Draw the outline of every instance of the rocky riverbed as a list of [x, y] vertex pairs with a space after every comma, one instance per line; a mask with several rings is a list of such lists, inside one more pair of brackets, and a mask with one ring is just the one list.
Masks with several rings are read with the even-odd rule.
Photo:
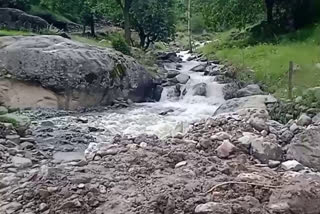
[[184, 63], [176, 54], [166, 54], [159, 57], [166, 62], [166, 78], [162, 84], [164, 88], [160, 103], [132, 104], [121, 100], [112, 108], [86, 112], [48, 111], [26, 111], [22, 113], [34, 120], [29, 129], [18, 132], [16, 126], [1, 126], [0, 163], [0, 213], [43, 214], [73, 214], [77, 213], [112, 214], [196, 214], [315, 214], [320, 213], [318, 205], [320, 198], [319, 150], [320, 140], [320, 122], [303, 114], [296, 120], [290, 120], [286, 125], [270, 119], [268, 109], [277, 102], [276, 98], [266, 94], [256, 85], [243, 85], [232, 79], [232, 72], [226, 67], [215, 62], [208, 62], [183, 54]]

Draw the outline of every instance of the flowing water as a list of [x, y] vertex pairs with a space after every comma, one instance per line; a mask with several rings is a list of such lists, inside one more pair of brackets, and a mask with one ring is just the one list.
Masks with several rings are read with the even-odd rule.
[[[105, 130], [94, 134], [98, 143], [109, 143], [115, 135], [120, 134], [137, 135], [142, 133], [155, 134], [160, 137], [178, 134], [178, 132], [185, 132], [190, 124], [198, 120], [210, 117], [224, 101], [222, 90], [223, 85], [216, 83], [213, 76], [204, 76], [203, 72], [195, 72], [191, 71], [192, 68], [202, 63], [198, 61], [185, 61], [190, 55], [186, 52], [182, 52], [178, 55], [183, 59], [182, 66], [180, 73], [185, 74], [190, 76], [189, 82], [182, 87], [181, 91], [186, 89], [186, 95], [174, 98], [169, 96], [169, 92], [174, 86], [164, 88], [160, 102], [152, 103], [146, 103], [136, 104], [127, 108], [107, 111], [102, 113], [92, 113], [84, 115], [90, 122], [81, 126], [89, 126], [99, 128]], [[193, 96], [193, 86], [200, 83], [207, 83], [207, 96]], [[58, 126], [62, 126], [66, 123], [71, 123], [73, 117], [61, 117], [53, 122]], [[160, 115], [160, 113], [170, 110], [168, 114], [164, 115]], [[169, 64], [164, 66], [168, 68], [173, 65]], [[92, 144], [89, 148], [93, 146], [97, 144]]]

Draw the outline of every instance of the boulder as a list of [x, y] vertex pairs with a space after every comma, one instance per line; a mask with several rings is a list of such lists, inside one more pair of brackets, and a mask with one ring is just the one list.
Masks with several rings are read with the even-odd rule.
[[33, 166], [32, 165], [32, 161], [30, 159], [16, 156], [13, 156], [11, 160], [13, 164], [16, 168], [23, 169], [29, 167]]
[[155, 90], [154, 93], [154, 97], [155, 101], [160, 101], [163, 90], [163, 87], [161, 85], [157, 85], [155, 89], [153, 90]]
[[180, 74], [180, 72], [176, 70], [168, 70], [167, 77], [168, 78], [173, 78]]
[[19, 30], [23, 29], [24, 30], [28, 30], [36, 32], [38, 32], [42, 30], [46, 30], [49, 26], [49, 23], [43, 19], [39, 17], [30, 15], [20, 10], [12, 8], [0, 8], [0, 28], [3, 28], [11, 30]]
[[260, 132], [263, 131], [267, 131], [267, 132], [269, 131], [269, 127], [264, 119], [256, 117], [255, 117], [253, 119], [252, 117], [249, 121], [249, 124], [255, 129]]
[[196, 95], [199, 96], [206, 96], [207, 94], [207, 84], [205, 83], [200, 83], [193, 86], [193, 95], [196, 96]]
[[0, 101], [8, 106], [17, 107], [40, 107], [70, 109], [111, 104], [116, 98], [121, 97], [137, 102], [141, 102], [149, 100], [154, 100], [155, 78], [131, 57], [122, 54], [111, 49], [103, 49], [76, 42], [57, 36], [41, 36], [25, 37], [20, 36], [16, 37], [0, 37], [0, 75], [8, 78], [0, 81]]
[[263, 163], [267, 163], [266, 164], [270, 161], [268, 160], [276, 160], [281, 161], [283, 158], [283, 153], [282, 149], [277, 143], [269, 142], [264, 138], [251, 138], [251, 151], [252, 155]]
[[299, 134], [298, 134], [292, 139], [291, 143], [288, 147], [287, 156], [288, 159], [296, 160], [305, 166], [319, 170], [320, 170], [320, 155], [319, 157], [320, 151], [320, 128], [314, 127], [316, 128], [311, 128], [305, 130]]
[[207, 66], [204, 72], [204, 75], [207, 76], [213, 76], [222, 75], [221, 68], [216, 65], [210, 65], [208, 66]]
[[27, 117], [22, 115], [18, 115], [13, 113], [8, 113], [10, 114], [0, 115], [0, 122], [7, 123], [8, 123], [12, 124], [17, 131], [20, 135], [23, 135], [24, 133], [29, 127], [31, 123], [30, 119]]
[[196, 66], [191, 69], [191, 71], [198, 72], [205, 72], [207, 65], [208, 64], [200, 64]]
[[213, 202], [209, 202], [205, 204], [202, 204], [198, 205], [195, 209], [195, 213], [198, 214], [232, 214], [232, 212], [231, 205], [221, 203]]
[[7, 114], [8, 113], [8, 109], [6, 107], [2, 106], [0, 106], [0, 115]]
[[312, 119], [307, 115], [306, 114], [302, 114], [302, 116], [301, 114], [297, 121], [297, 125], [302, 126], [307, 126], [311, 124], [312, 123]]
[[234, 82], [224, 85], [222, 90], [224, 97], [224, 99], [228, 100], [236, 97], [236, 94], [239, 89], [240, 89], [239, 84], [235, 83], [237, 82]]
[[253, 84], [247, 86], [246, 87], [241, 89], [236, 92], [236, 97], [241, 98], [239, 97], [244, 97], [256, 95], [260, 95], [264, 94], [262, 90], [261, 90], [259, 85]]
[[190, 77], [189, 75], [184, 74], [180, 74], [176, 76], [175, 79], [178, 83], [183, 84], [185, 84], [189, 81]]
[[160, 53], [157, 58], [159, 59], [157, 60], [160, 60], [168, 62], [180, 62], [183, 60], [174, 52], [169, 52], [165, 53]]
[[315, 123], [320, 123], [320, 113], [317, 114], [312, 118], [312, 122]]
[[284, 170], [289, 171], [299, 171], [304, 169], [303, 165], [298, 162], [299, 161], [294, 160], [291, 160], [284, 162], [281, 164], [281, 168]]
[[218, 157], [223, 158], [228, 158], [236, 149], [236, 148], [229, 140], [225, 140], [216, 150], [217, 154]]
[[228, 100], [218, 108], [215, 114], [216, 115], [224, 113], [235, 112], [240, 110], [251, 109], [257, 109], [266, 110], [267, 108], [266, 104], [269, 104], [277, 102], [276, 98], [275, 98], [271, 95], [255, 95], [257, 96], [253, 96], [238, 98], [236, 98]]

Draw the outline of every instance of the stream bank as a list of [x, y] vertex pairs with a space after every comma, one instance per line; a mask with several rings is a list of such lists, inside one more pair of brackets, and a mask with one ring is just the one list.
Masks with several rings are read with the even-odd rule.
[[[77, 114], [61, 111], [58, 118], [53, 112], [31, 112], [37, 119], [31, 128], [34, 138], [8, 135], [1, 146], [0, 213], [17, 213], [30, 214], [45, 213], [70, 214], [75, 213], [128, 214], [194, 214], [219, 213], [242, 214], [302, 214], [319, 213], [317, 202], [320, 198], [320, 178], [317, 172], [319, 162], [316, 155], [320, 144], [319, 123], [302, 118], [284, 125], [270, 119], [267, 107], [277, 101], [271, 96], [265, 94], [254, 86], [245, 87], [237, 91], [237, 98], [224, 101], [224, 85], [219, 83], [230, 81], [230, 73], [223, 65], [193, 60], [183, 52], [185, 62], [166, 62], [167, 78], [163, 83], [164, 88], [161, 101], [157, 103], [132, 104], [127, 108]], [[306, 151], [301, 147], [302, 142], [305, 147], [314, 148]], [[311, 155], [308, 151], [315, 151]]]

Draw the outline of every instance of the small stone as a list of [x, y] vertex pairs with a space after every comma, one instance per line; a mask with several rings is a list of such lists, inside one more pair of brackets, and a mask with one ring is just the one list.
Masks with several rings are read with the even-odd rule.
[[265, 137], [269, 134], [268, 133], [266, 130], [262, 130], [264, 131], [261, 131], [261, 134], [264, 138]]
[[20, 144], [20, 148], [23, 150], [27, 149], [31, 150], [35, 148], [34, 144], [33, 144], [29, 142], [22, 142], [24, 143]]
[[281, 168], [287, 171], [295, 171], [297, 172], [304, 169], [304, 166], [297, 161], [295, 160], [290, 160], [285, 162], [284, 161], [281, 165]]
[[15, 156], [14, 155], [11, 160], [13, 164], [16, 168], [23, 169], [29, 167], [33, 166], [32, 165], [32, 161], [29, 159], [21, 157]]
[[42, 123], [41, 121], [41, 126], [50, 127], [54, 126], [54, 123], [51, 121], [43, 121]]
[[21, 142], [29, 142], [34, 143], [36, 141], [34, 137], [22, 137], [20, 138]]
[[299, 129], [298, 125], [295, 123], [293, 123], [290, 127], [290, 131], [294, 133], [295, 131]]
[[260, 132], [264, 130], [268, 132], [269, 132], [269, 127], [266, 123], [264, 119], [256, 117], [252, 118], [251, 118], [249, 122], [252, 127], [258, 131], [260, 131]]
[[8, 135], [7, 134], [6, 139], [11, 141], [15, 143], [15, 144], [19, 144], [21, 141], [20, 136], [18, 135]]
[[278, 167], [281, 163], [280, 161], [269, 160], [268, 165], [270, 168], [274, 168]]
[[82, 183], [78, 185], [79, 190], [80, 189], [84, 189], [85, 188], [85, 184]]
[[147, 147], [147, 143], [143, 142], [141, 142], [139, 146], [142, 148], [146, 148]]
[[39, 210], [42, 212], [48, 209], [48, 205], [45, 203], [41, 203], [39, 207]]
[[101, 194], [105, 194], [107, 191], [105, 186], [103, 185], [99, 185], [99, 191]]
[[79, 117], [78, 119], [77, 117], [77, 121], [83, 123], [88, 123], [88, 121], [89, 123], [88, 118], [83, 117]]
[[224, 132], [220, 132], [210, 137], [210, 139], [214, 141], [215, 140], [223, 141], [224, 140], [230, 140], [231, 138], [231, 137], [228, 133]]
[[216, 150], [218, 157], [222, 158], [226, 158], [230, 156], [235, 150], [236, 148], [229, 140], [225, 140]]
[[226, 204], [219, 203], [213, 202], [208, 202], [210, 203], [202, 204], [198, 205], [195, 209], [195, 213], [198, 214], [232, 214], [232, 210], [230, 205]]
[[302, 114], [297, 121], [297, 125], [302, 126], [307, 126], [311, 124], [312, 123], [312, 119], [308, 116], [306, 114]]
[[187, 161], [183, 161], [178, 163], [175, 165], [175, 168], [179, 168], [183, 166], [187, 165]]

